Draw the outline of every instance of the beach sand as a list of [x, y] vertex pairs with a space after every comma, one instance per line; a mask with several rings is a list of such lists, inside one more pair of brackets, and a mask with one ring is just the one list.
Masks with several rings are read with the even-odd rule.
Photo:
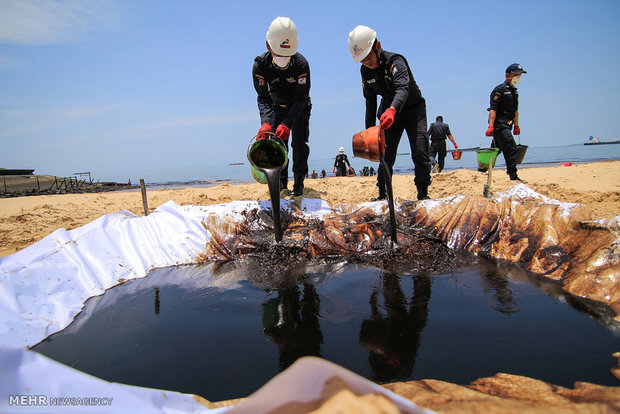
[[[127, 209], [137, 215], [145, 215], [140, 190], [97, 193], [49, 195], [0, 198], [0, 257], [12, 254], [38, 241], [59, 228], [70, 230], [88, 223], [103, 215]], [[539, 193], [559, 201], [584, 204], [590, 207], [593, 219], [608, 218], [620, 215], [620, 161], [578, 164], [536, 168], [521, 168], [518, 173], [527, 186]], [[239, 200], [269, 200], [267, 185], [257, 183], [236, 185], [224, 184], [207, 188], [187, 188], [156, 190], [147, 190], [148, 205], [150, 212], [170, 199], [181, 205], [208, 205]], [[333, 206], [343, 203], [358, 203], [368, 201], [377, 195], [376, 177], [332, 177], [323, 179], [306, 179], [304, 197], [321, 199]], [[432, 174], [432, 184], [428, 191], [431, 198], [439, 198], [460, 194], [471, 194], [482, 195], [487, 174], [472, 170], [456, 170]], [[415, 201], [417, 192], [413, 183], [413, 175], [395, 175], [393, 179], [394, 196]], [[494, 169], [491, 190], [495, 194], [505, 191], [517, 183], [508, 179], [504, 169]], [[291, 180], [288, 188], [292, 188]]]

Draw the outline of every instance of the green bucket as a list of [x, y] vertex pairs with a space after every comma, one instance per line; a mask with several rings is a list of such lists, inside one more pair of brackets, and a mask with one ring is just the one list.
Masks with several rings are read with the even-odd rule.
[[253, 178], [258, 182], [264, 184], [268, 183], [265, 174], [259, 169], [276, 168], [280, 169], [285, 167], [288, 163], [288, 157], [286, 148], [279, 140], [271, 138], [268, 139], [256, 140], [248, 146], [247, 157], [251, 165], [251, 170]]
[[478, 163], [478, 169], [482, 171], [487, 171], [492, 160], [492, 167], [495, 167], [496, 160], [499, 149], [497, 148], [480, 148], [476, 150]]

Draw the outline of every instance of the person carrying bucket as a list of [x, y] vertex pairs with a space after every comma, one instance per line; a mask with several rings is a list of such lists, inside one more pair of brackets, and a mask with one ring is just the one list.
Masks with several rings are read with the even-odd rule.
[[339, 147], [339, 153], [336, 157], [332, 173], [336, 172], [336, 176], [345, 176], [349, 175], [347, 174], [347, 164], [350, 170], [351, 166], [347, 156], [344, 152], [344, 147]]
[[[266, 44], [268, 51], [255, 58], [252, 71], [254, 87], [257, 93], [257, 102], [260, 115], [261, 125], [256, 139], [266, 138], [273, 131], [276, 137], [284, 142], [288, 152], [288, 139], [292, 132], [291, 145], [292, 149], [294, 182], [293, 196], [302, 196], [304, 187], [304, 179], [308, 173], [309, 142], [309, 121], [311, 110], [309, 64], [302, 54], [298, 53], [298, 39], [296, 24], [289, 17], [278, 17], [270, 24], [266, 37]], [[281, 169], [280, 182], [280, 190], [288, 190], [288, 166]]]
[[507, 67], [505, 75], [505, 81], [494, 88], [490, 97], [490, 102], [488, 124], [488, 128], [485, 134], [489, 137], [493, 137], [491, 146], [497, 148], [503, 153], [507, 170], [510, 180], [522, 181], [517, 174], [517, 145], [511, 132], [511, 128], [515, 135], [520, 135], [518, 104], [518, 94], [516, 86], [519, 82], [522, 74], [527, 73], [519, 63], [513, 63]]
[[[426, 109], [425, 101], [411, 71], [407, 61], [402, 55], [382, 50], [381, 43], [377, 38], [376, 32], [367, 26], [358, 25], [349, 33], [348, 47], [354, 61], [363, 63], [360, 68], [366, 105], [365, 123], [367, 128], [375, 126], [378, 117], [381, 127], [385, 132], [386, 149], [384, 159], [392, 175], [398, 147], [403, 131], [407, 131], [413, 161], [418, 200], [428, 199], [428, 187], [431, 182], [430, 174], [431, 168], [428, 143]], [[377, 200], [383, 200], [387, 197], [383, 169], [379, 168], [377, 178], [379, 193]], [[377, 95], [383, 97], [377, 111]]]
[[[428, 134], [431, 140], [430, 153], [431, 163], [433, 166], [433, 170], [438, 169], [438, 173], [443, 170], [447, 153], [446, 142], [447, 137], [453, 144], [456, 150], [458, 147], [452, 135], [448, 124], [443, 123], [443, 116], [436, 116], [436, 122], [431, 124], [428, 130]], [[437, 154], [437, 161], [434, 159]]]

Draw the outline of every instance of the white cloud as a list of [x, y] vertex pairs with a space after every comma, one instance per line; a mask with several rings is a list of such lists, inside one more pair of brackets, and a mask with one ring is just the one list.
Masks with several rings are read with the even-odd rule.
[[76, 42], [89, 38], [102, 29], [108, 29], [118, 22], [119, 17], [113, 10], [113, 2], [97, 0], [0, 0], [0, 43], [6, 43], [28, 45], [41, 45]]

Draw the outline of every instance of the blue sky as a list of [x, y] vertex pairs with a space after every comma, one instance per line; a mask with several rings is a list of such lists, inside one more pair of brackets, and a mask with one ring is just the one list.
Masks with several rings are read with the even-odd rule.
[[[375, 28], [384, 49], [405, 55], [427, 102], [428, 122], [442, 114], [461, 148], [486, 144], [487, 109], [490, 91], [503, 80], [506, 66], [519, 61], [528, 72], [519, 84], [521, 143], [530, 146], [552, 146], [581, 143], [594, 134], [604, 140], [620, 137], [620, 1], [532, 1], [510, 2], [486, 1], [321, 1], [304, 2], [250, 1], [198, 1], [0, 0], [0, 168], [35, 168], [37, 173], [68, 175], [80, 171], [105, 172], [119, 170], [213, 166], [245, 161], [247, 147], [260, 125], [251, 75], [252, 59], [265, 50], [265, 33], [271, 21], [279, 15], [293, 18], [299, 30], [299, 51], [310, 61], [313, 105], [310, 128], [310, 159], [330, 158], [343, 145], [351, 157], [351, 136], [364, 128], [364, 108], [359, 69], [347, 50], [347, 34], [359, 23]], [[405, 138], [399, 150], [409, 152]]]

